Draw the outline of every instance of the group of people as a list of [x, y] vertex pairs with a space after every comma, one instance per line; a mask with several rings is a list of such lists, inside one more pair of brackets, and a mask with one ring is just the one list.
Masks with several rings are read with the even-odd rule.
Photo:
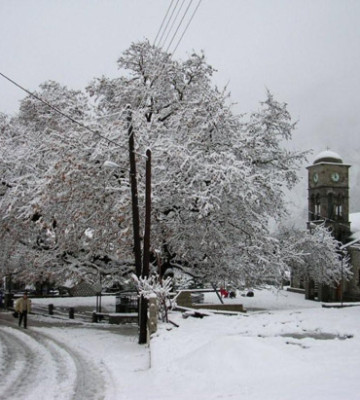
[[22, 322], [25, 329], [27, 328], [27, 316], [31, 311], [31, 301], [28, 297], [27, 293], [25, 292], [22, 297], [17, 300], [16, 299], [14, 310], [15, 308], [15, 312], [18, 314], [19, 322], [19, 327], [21, 327]]

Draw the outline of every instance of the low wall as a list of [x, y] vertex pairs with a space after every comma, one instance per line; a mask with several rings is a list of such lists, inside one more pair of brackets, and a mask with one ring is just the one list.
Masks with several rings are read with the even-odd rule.
[[244, 309], [242, 304], [194, 304], [193, 303], [192, 308], [197, 309], [203, 309], [219, 311], [240, 312], [246, 312]]
[[184, 307], [196, 309], [204, 309], [217, 311], [240, 312], [246, 312], [242, 304], [197, 304], [192, 303], [191, 295], [191, 291], [181, 291], [176, 298], [176, 302], [179, 306]]

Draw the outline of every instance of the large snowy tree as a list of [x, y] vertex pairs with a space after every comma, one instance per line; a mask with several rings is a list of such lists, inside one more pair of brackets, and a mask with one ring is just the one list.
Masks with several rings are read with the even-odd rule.
[[[283, 188], [291, 188], [298, 180], [297, 171], [306, 154], [286, 151], [283, 144], [290, 139], [295, 126], [284, 104], [277, 102], [269, 91], [258, 111], [247, 115], [235, 115], [227, 92], [213, 87], [211, 81], [214, 69], [206, 63], [204, 55], [193, 54], [185, 61], [174, 60], [171, 55], [145, 41], [132, 44], [119, 60], [120, 77], [113, 79], [104, 77], [96, 79], [86, 89], [95, 100], [94, 109], [85, 94], [67, 89], [53, 82], [46, 82], [37, 94], [71, 117], [99, 132], [101, 136], [92, 134], [31, 96], [24, 99], [19, 114], [12, 122], [4, 121], [6, 133], [1, 139], [6, 149], [1, 158], [2, 179], [8, 185], [0, 205], [4, 217], [2, 223], [10, 225], [9, 243], [19, 237], [19, 241], [33, 250], [33, 264], [51, 267], [56, 262], [60, 273], [69, 272], [87, 276], [91, 280], [97, 280], [101, 272], [95, 261], [105, 255], [120, 260], [128, 260], [131, 252], [131, 222], [128, 149], [128, 128], [131, 121], [136, 148], [141, 221], [143, 221], [145, 151], [150, 148], [152, 152], [152, 251], [164, 265], [181, 268], [210, 281], [229, 279], [255, 284], [265, 279], [281, 280], [288, 268], [277, 240], [268, 231], [269, 219], [282, 217], [287, 212]], [[104, 167], [110, 160], [117, 168], [110, 171]], [[101, 271], [112, 276], [116, 270]]]
[[[63, 281], [66, 277], [85, 277], [92, 282], [119, 274], [119, 258], [127, 270], [131, 248], [128, 242], [128, 225], [126, 208], [128, 203], [127, 182], [122, 184], [120, 177], [102, 168], [107, 148], [98, 143], [98, 138], [42, 102], [29, 95], [21, 103], [19, 114], [10, 121], [4, 118], [1, 139], [1, 173], [3, 184], [3, 196], [1, 200], [2, 216], [2, 249], [4, 273], [14, 272], [21, 280], [26, 276], [32, 280], [48, 275], [61, 276]], [[80, 92], [70, 90], [53, 82], [46, 82], [36, 95], [76, 121], [89, 124], [87, 97]], [[118, 187], [115, 192], [109, 183], [115, 179]], [[122, 199], [122, 204], [116, 201]]]
[[[280, 279], [287, 267], [282, 263], [280, 251], [268, 231], [269, 218], [277, 218], [284, 215], [286, 208], [283, 190], [285, 186], [291, 188], [297, 181], [297, 170], [305, 154], [288, 152], [282, 146], [283, 142], [290, 139], [294, 126], [284, 104], [278, 103], [269, 92], [257, 112], [244, 117], [234, 114], [226, 92], [212, 87], [211, 78], [214, 71], [206, 62], [204, 56], [193, 54], [184, 62], [174, 60], [167, 54], [145, 42], [133, 44], [118, 61], [119, 67], [124, 72], [121, 78], [111, 79], [101, 78], [94, 81], [87, 90], [96, 97], [99, 116], [113, 115], [130, 106], [138, 154], [144, 155], [147, 148], [151, 148], [153, 155], [153, 221], [152, 246], [161, 254], [163, 262], [175, 266], [191, 266], [194, 273], [215, 281], [226, 277], [233, 279], [245, 278], [253, 282], [263, 279], [264, 273]], [[112, 129], [114, 122], [112, 118], [106, 124], [107, 129]], [[140, 172], [140, 185], [144, 183]]]

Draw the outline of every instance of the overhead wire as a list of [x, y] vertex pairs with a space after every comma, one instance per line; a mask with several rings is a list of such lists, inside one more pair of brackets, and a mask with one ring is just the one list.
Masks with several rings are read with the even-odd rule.
[[159, 40], [158, 47], [162, 48], [161, 44], [163, 37], [168, 28], [170, 22], [178, 5], [180, 0], [177, 0], [175, 5], [170, 16], [166, 25], [163, 31]]
[[[32, 97], [44, 104], [57, 113], [61, 115], [75, 124], [90, 132], [94, 135], [114, 145], [119, 146], [119, 144], [112, 140], [102, 135], [97, 131], [78, 121], [39, 96], [24, 87], [0, 71], [0, 75], [14, 85]], [[193, 1], [191, 0], [190, 1], [171, 39], [166, 51], [167, 52], [176, 36]], [[199, 7], [202, 0], [199, 0], [198, 4], [183, 32], [175, 48], [174, 52], [178, 47], [182, 39]], [[159, 46], [164, 35], [168, 28], [170, 22], [178, 5], [180, 0], [177, 0], [171, 14], [159, 40]], [[181, 5], [175, 17], [165, 38], [163, 45], [164, 46], [169, 35], [174, 26], [177, 19], [186, 0], [183, 0]], [[154, 41], [154, 46], [169, 13], [174, 0], [172, 0], [167, 10]], [[139, 110], [145, 98], [145, 93], [137, 108]], [[107, 118], [111, 116], [104, 116], [97, 119]], [[119, 112], [111, 115], [113, 116], [123, 113]], [[158, 74], [159, 77], [161, 71]]]
[[197, 5], [188, 23], [185, 28], [185, 29], [182, 34], [173, 51], [172, 52], [173, 55], [176, 51], [186, 32], [190, 25], [200, 5], [202, 1], [203, 0], [199, 0]]
[[171, 2], [163, 19], [159, 29], [153, 43], [154, 46], [156, 46], [156, 42], [161, 31], [165, 21], [171, 8], [174, 1], [175, 0], [171, 0]]
[[110, 143], [115, 144], [118, 148], [119, 144], [112, 140], [102, 135], [97, 131], [94, 130], [88, 126], [76, 120], [72, 117], [57, 108], [50, 103], [46, 101], [39, 96], [30, 91], [18, 83], [1, 72], [0, 71], [0, 75], [14, 85], [32, 97], [36, 99], [47, 106], [54, 111], [60, 115], [61, 115], [69, 120], [73, 123], [92, 133], [92, 134], [105, 140]]
[[167, 33], [163, 43], [161, 47], [161, 48], [165, 47], [166, 42], [170, 34], [174, 27], [180, 13], [182, 9], [185, 2], [185, 0], [182, 0], [182, 2], [179, 9], [178, 10], [174, 19]]
[[[181, 11], [185, 3], [185, 0], [183, 0], [174, 18], [174, 14], [178, 7], [180, 0], [177, 1], [164, 28], [164, 25], [173, 4], [174, 0], [172, 0], [168, 8], [162, 21], [152, 46], [157, 46], [161, 48], [165, 47], [166, 42], [172, 31], [178, 18]], [[168, 51], [176, 36], [194, 0], [190, 0], [187, 6], [186, 10], [181, 19], [167, 47], [166, 51]], [[177, 48], [182, 40], [192, 21], [200, 5], [202, 0], [199, 0], [197, 5], [194, 10], [183, 32], [177, 43], [173, 54]], [[159, 34], [160, 38], [158, 44], [156, 44]], [[171, 23], [169, 28], [170, 21]], [[165, 33], [166, 35], [164, 39]], [[161, 30], [162, 32], [160, 35]]]
[[[168, 36], [171, 31], [184, 4], [186, 0], [183, 0], [181, 5], [172, 24], [161, 47], [161, 43], [163, 36], [166, 31], [176, 9], [178, 8], [179, 0], [177, 1], [174, 7], [166, 25], [161, 35], [158, 46], [161, 49], [165, 44]], [[177, 43], [175, 50], [177, 49], [186, 32], [200, 5], [201, 1], [200, 0], [197, 5], [180, 38]], [[194, 0], [190, 0], [190, 1], [173, 36], [170, 43], [167, 48], [166, 52], [167, 52], [183, 22], [186, 15], [193, 1]], [[159, 71], [156, 76], [156, 78], [160, 75], [165, 67], [165, 65], [161, 64], [161, 60], [158, 60], [158, 66], [162, 65]], [[138, 111], [143, 104], [144, 104], [144, 100], [146, 96], [145, 92], [136, 110]], [[161, 25], [163, 26], [172, 4], [174, 0], [172, 1], [166, 13]], [[155, 43], [160, 31], [161, 31], [161, 26], [157, 35], [154, 41], [154, 47], [156, 47]]]
[[[185, 17], [188, 12], [189, 9], [193, 1], [194, 0], [190, 0], [190, 1], [179, 23], [166, 49], [166, 52], [168, 52], [171, 45], [181, 25], [182, 24]], [[183, 1], [183, 5], [184, 3], [185, 0]]]
[[[180, 0], [177, 0], [177, 1], [174, 7], [166, 25], [161, 35], [158, 46], [153, 45], [154, 48], [157, 47], [161, 50], [164, 45], [165, 45], [166, 41], [183, 6], [185, 2], [185, 0], [183, 0], [179, 9], [169, 29], [169, 31], [168, 29], [169, 24], [172, 19], [177, 8]], [[154, 79], [156, 79], [160, 76], [165, 66], [164, 62], [163, 64], [160, 58], [155, 62], [155, 66], [160, 68], [159, 69], [159, 70], [155, 76]], [[137, 107], [136, 106], [136, 111], [139, 111], [142, 106], [144, 105], [145, 99], [147, 95], [146, 90], [146, 86], [145, 88], [145, 92], [142, 97]], [[168, 32], [166, 36], [162, 45], [161, 44], [162, 39], [164, 35], [167, 30], [168, 30]], [[163, 25], [165, 19], [168, 14], [170, 7], [168, 8], [168, 9], [161, 25]], [[173, 3], [173, 0], [170, 5]]]

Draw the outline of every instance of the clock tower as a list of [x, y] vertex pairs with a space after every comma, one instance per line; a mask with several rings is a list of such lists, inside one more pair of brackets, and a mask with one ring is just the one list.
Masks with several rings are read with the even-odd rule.
[[325, 220], [326, 226], [331, 228], [335, 238], [343, 243], [346, 242], [350, 234], [349, 209], [349, 171], [350, 165], [343, 164], [342, 158], [336, 153], [328, 150], [318, 154], [312, 165], [308, 166], [308, 208], [309, 212], [308, 221], [308, 229], [311, 223], [320, 223]]

